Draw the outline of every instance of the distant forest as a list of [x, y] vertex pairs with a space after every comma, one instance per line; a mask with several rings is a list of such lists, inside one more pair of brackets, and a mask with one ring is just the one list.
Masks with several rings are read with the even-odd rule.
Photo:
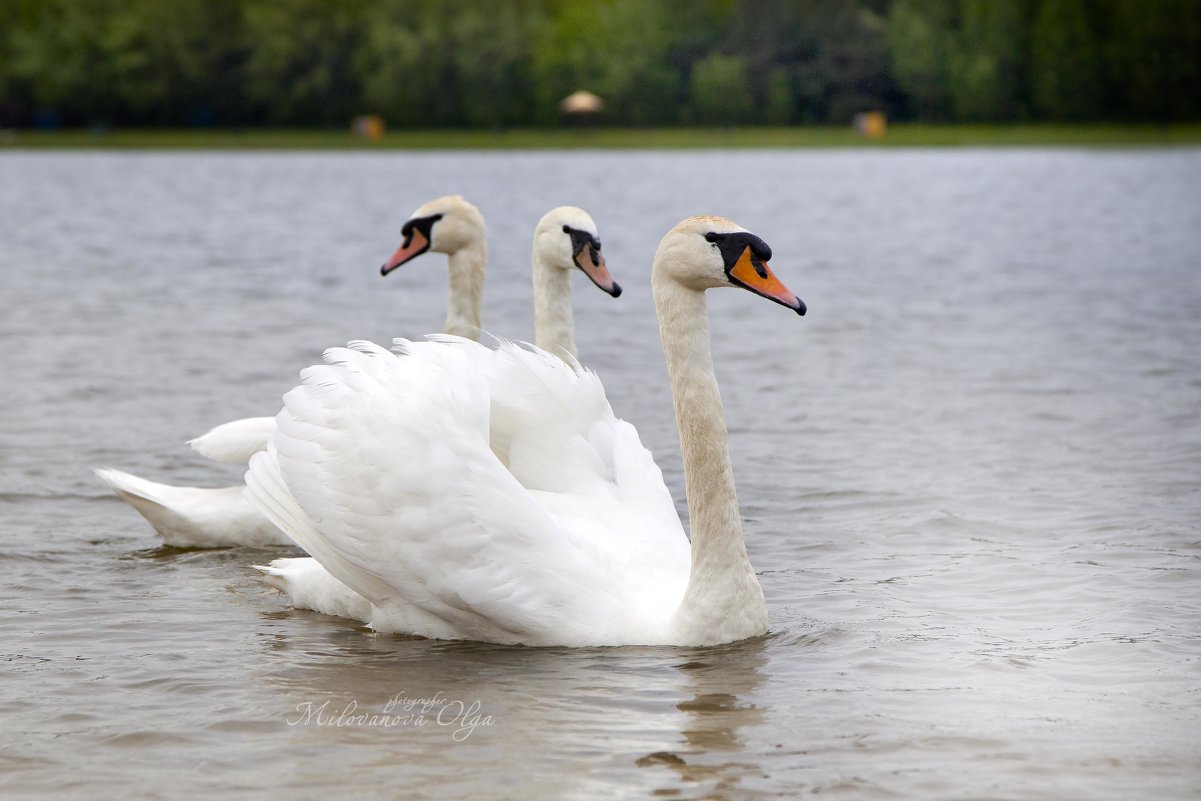
[[345, 126], [354, 115], [376, 112], [393, 128], [494, 128], [556, 125], [559, 99], [582, 87], [605, 98], [604, 123], [627, 126], [841, 124], [861, 110], [884, 110], [892, 119], [947, 122], [1132, 120], [1162, 122], [1201, 119], [1201, 0], [480, 0], [0, 0], [0, 126]]

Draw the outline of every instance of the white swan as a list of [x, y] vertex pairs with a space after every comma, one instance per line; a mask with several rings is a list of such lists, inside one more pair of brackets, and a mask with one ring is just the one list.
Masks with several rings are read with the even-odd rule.
[[504, 344], [494, 351], [463, 339], [436, 337], [427, 342], [397, 341], [396, 355], [363, 341], [326, 352], [326, 364], [305, 369], [302, 384], [288, 393], [269, 449], [251, 458], [246, 497], [315, 558], [283, 561], [267, 581], [290, 592], [296, 605], [361, 619], [377, 630], [439, 638], [536, 645], [715, 644], [763, 634], [768, 626], [764, 597], [746, 553], [726, 441], [726, 425], [711, 358], [704, 290], [720, 286], [742, 286], [804, 314], [805, 306], [766, 267], [771, 250], [759, 238], [722, 217], [694, 217], [681, 222], [662, 239], [654, 260], [652, 283], [680, 435], [692, 536], [691, 547], [657, 467], [630, 425], [614, 418], [597, 376], [545, 353]]
[[[100, 468], [94, 473], [134, 508], [159, 532], [166, 544], [181, 547], [212, 547], [292, 545], [291, 541], [242, 497], [243, 486], [216, 488], [182, 487], [153, 482], [112, 468]], [[474, 205], [457, 195], [435, 199], [420, 206], [402, 226], [403, 243], [380, 269], [384, 275], [428, 251], [448, 254], [449, 292], [445, 332], [474, 340], [480, 333], [480, 308], [486, 268], [486, 231], [483, 216]], [[570, 292], [570, 272], [577, 266], [610, 295], [617, 296], [622, 292], [605, 265], [595, 224], [587, 213], [575, 207], [559, 207], [543, 217], [535, 231], [533, 261], [536, 343], [549, 350], [575, 355]], [[263, 449], [276, 428], [274, 417], [256, 417], [226, 423], [187, 443], [212, 460], [245, 464], [254, 453]]]

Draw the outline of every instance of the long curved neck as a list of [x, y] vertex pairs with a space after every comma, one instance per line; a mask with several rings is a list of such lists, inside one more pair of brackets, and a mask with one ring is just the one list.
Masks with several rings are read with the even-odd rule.
[[482, 238], [478, 242], [467, 245], [449, 254], [448, 262], [449, 284], [448, 309], [443, 332], [478, 341], [481, 331], [481, 303], [485, 277], [487, 252], [486, 244]]
[[680, 437], [691, 531], [691, 568], [688, 586], [676, 616], [676, 624], [681, 633], [698, 643], [731, 641], [763, 633], [767, 624], [765, 599], [746, 552], [733, 474], [728, 451], [725, 415], [712, 362], [705, 295], [655, 274], [652, 283]]
[[574, 336], [574, 325], [571, 298], [571, 270], [546, 264], [536, 246], [533, 255], [533, 282], [536, 346], [556, 354], [565, 351], [574, 358], [577, 354]]

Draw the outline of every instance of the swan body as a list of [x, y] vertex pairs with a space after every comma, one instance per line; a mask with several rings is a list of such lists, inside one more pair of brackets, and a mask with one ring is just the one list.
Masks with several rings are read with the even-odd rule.
[[[150, 523], [169, 546], [205, 548], [294, 544], [242, 498], [242, 486], [207, 488], [168, 486], [108, 468], [95, 471], [97, 476]], [[486, 226], [479, 209], [459, 195], [437, 198], [418, 207], [402, 226], [403, 243], [381, 268], [383, 275], [429, 251], [448, 254], [448, 308], [444, 332], [474, 340], [480, 336], [481, 304], [487, 261]], [[544, 216], [535, 232], [534, 252], [535, 320], [554, 324], [539, 324], [536, 341], [557, 352], [575, 355], [568, 266], [577, 266], [614, 297], [622, 293], [605, 266], [594, 221], [582, 209], [561, 206]], [[276, 429], [274, 417], [255, 417], [225, 423], [187, 442], [198, 453], [215, 461], [244, 464], [264, 447]]]
[[[709, 349], [704, 290], [719, 286], [743, 286], [804, 314], [804, 305], [767, 270], [770, 249], [758, 238], [721, 217], [686, 219], [664, 237], [655, 258], [652, 282], [679, 425], [692, 531], [690, 546], [658, 468], [631, 425], [614, 417], [598, 378], [573, 361], [503, 342], [495, 351], [461, 338], [437, 337], [425, 342], [396, 341], [393, 353], [365, 341], [327, 351], [325, 364], [305, 369], [302, 384], [287, 394], [269, 448], [251, 458], [246, 498], [319, 562], [296, 560], [262, 569], [299, 604], [337, 614], [339, 609], [383, 632], [528, 645], [717, 644], [762, 634], [768, 625], [762, 592], [746, 553], [726, 443], [726, 427]], [[368, 603], [351, 611], [355, 593]]]

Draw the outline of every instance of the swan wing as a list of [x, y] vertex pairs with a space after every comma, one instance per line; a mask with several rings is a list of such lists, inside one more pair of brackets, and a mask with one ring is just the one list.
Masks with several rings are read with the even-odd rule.
[[574, 528], [595, 520], [602, 528], [596, 535], [620, 540], [625, 533], [636, 535], [624, 544], [641, 555], [644, 549], [675, 551], [687, 543], [674, 503], [650, 451], [643, 446], [634, 427], [614, 416], [598, 376], [572, 360], [568, 361], [534, 347], [501, 342], [495, 352], [479, 346], [476, 353], [487, 354], [475, 367], [486, 377], [490, 394], [490, 445], [495, 455], [538, 503]]
[[[249, 499], [340, 580], [378, 606], [374, 623], [390, 602], [420, 609], [461, 637], [501, 642], [553, 643], [604, 642], [607, 629], [626, 631], [665, 595], [679, 600], [687, 580], [687, 543], [673, 510], [665, 528], [665, 495], [635, 491], [632, 482], [646, 478], [646, 464], [632, 458], [637, 435], [613, 418], [596, 377], [545, 353], [503, 343], [495, 352], [470, 341], [444, 337], [425, 343], [398, 342], [398, 354], [364, 342], [326, 352], [326, 364], [305, 369], [302, 384], [286, 395], [271, 448], [253, 458], [247, 477]], [[563, 469], [557, 473], [533, 457], [559, 446]], [[651, 544], [650, 551], [668, 553], [667, 563], [647, 563], [632, 543]], [[578, 420], [566, 421], [563, 404], [585, 404]], [[649, 496], [656, 512], [648, 522], [638, 512]], [[537, 423], [547, 432], [542, 442], [527, 430]], [[637, 500], [632, 507], [621, 504], [623, 487]], [[499, 453], [493, 450], [493, 438], [508, 446]]]
[[264, 450], [275, 431], [275, 417], [255, 417], [236, 420], [215, 427], [206, 433], [187, 441], [188, 445], [203, 456], [214, 461], [231, 463], [244, 464], [256, 453]]

